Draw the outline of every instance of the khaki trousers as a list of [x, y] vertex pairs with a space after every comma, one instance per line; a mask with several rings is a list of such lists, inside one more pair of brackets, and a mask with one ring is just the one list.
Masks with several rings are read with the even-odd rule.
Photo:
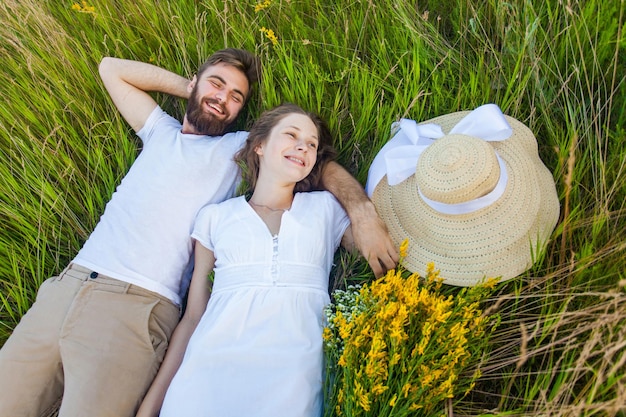
[[180, 309], [166, 298], [137, 286], [100, 275], [77, 265], [70, 265], [63, 273], [44, 282], [39, 290], [36, 301], [25, 315], [0, 351], [0, 416], [14, 417], [47, 415], [62, 397], [59, 417], [115, 417], [134, 416], [136, 410], [162, 362], [170, 337], [180, 317]]

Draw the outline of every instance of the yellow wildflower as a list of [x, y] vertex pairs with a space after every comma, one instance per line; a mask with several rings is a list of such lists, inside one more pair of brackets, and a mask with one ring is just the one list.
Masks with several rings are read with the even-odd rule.
[[445, 301], [441, 301], [435, 304], [434, 309], [432, 313], [432, 317], [434, 321], [441, 323], [445, 322], [451, 315], [453, 311], [450, 311], [451, 301], [446, 299]]
[[383, 393], [389, 389], [389, 387], [381, 384], [378, 384], [374, 386], [371, 391], [373, 395], [379, 395]]
[[329, 327], [324, 327], [322, 336], [323, 338], [323, 340], [327, 341], [331, 339], [332, 337], [332, 332]]
[[87, 1], [82, 1], [81, 4], [75, 3], [71, 6], [72, 10], [74, 10], [83, 13], [94, 14], [95, 16], [95, 7], [93, 6], [88, 5]]
[[365, 391], [361, 384], [357, 381], [355, 383], [355, 391], [354, 393], [357, 399], [357, 401], [360, 407], [365, 411], [369, 411], [371, 406], [370, 403], [369, 394], [365, 392]]
[[431, 372], [433, 379], [437, 380], [440, 379], [444, 372], [440, 369], [432, 369]]
[[411, 388], [411, 384], [409, 383], [405, 383], [401, 390], [401, 393], [404, 397], [405, 398], [407, 397]]
[[256, 13], [267, 8], [271, 5], [271, 0], [265, 0], [265, 1], [257, 3], [254, 10]]
[[464, 326], [462, 322], [456, 322], [452, 327], [449, 332], [449, 337], [455, 339], [459, 340], [463, 340], [465, 339], [465, 335], [468, 333], [469, 329]]
[[357, 350], [362, 346], [366, 345], [366, 337], [361, 334], [357, 335], [346, 343], [346, 346], [354, 349]]
[[367, 337], [371, 336], [371, 326], [370, 324], [366, 324], [362, 329], [360, 333], [362, 336], [367, 338]]
[[347, 363], [345, 357], [345, 351], [344, 354], [341, 355], [338, 361], [338, 365], [344, 367], [348, 364]]
[[432, 383], [434, 379], [434, 375], [430, 373], [426, 373], [428, 374], [424, 374], [421, 380], [421, 383], [423, 387], [429, 387]]
[[396, 302], [390, 302], [382, 307], [378, 312], [376, 316], [378, 316], [376, 318], [381, 320], [383, 321], [387, 321], [395, 316], [396, 312], [398, 308], [398, 303]]
[[401, 259], [403, 259], [407, 256], [409, 240], [408, 238], [405, 238], [402, 242], [399, 249], [399, 255]]
[[408, 338], [408, 336], [401, 326], [396, 325], [394, 320], [390, 329], [389, 336], [397, 343], [398, 343]]
[[415, 411], [420, 409], [424, 407], [420, 404], [414, 403], [409, 407], [409, 411]]
[[441, 394], [446, 398], [451, 398], [454, 396], [453, 393], [453, 384], [456, 380], [456, 375], [452, 374], [449, 378], [444, 381], [439, 387], [437, 391]]
[[484, 317], [481, 316], [473, 318], [470, 324], [470, 328], [474, 329], [475, 328], [482, 328], [484, 324], [488, 321], [487, 317]]
[[340, 311], [338, 311], [334, 319], [333, 318], [333, 323], [339, 331], [339, 335], [342, 339], [346, 339], [349, 337], [351, 330], [351, 326]]
[[472, 381], [467, 389], [465, 390], [464, 395], [466, 395], [474, 389], [476, 382], [474, 381]]
[[389, 362], [389, 366], [391, 366], [395, 365], [399, 362], [402, 357], [399, 353], [394, 353], [390, 359]]
[[266, 37], [274, 46], [278, 44], [278, 39], [273, 30], [272, 29], [268, 29], [264, 27], [263, 26], [260, 30]]
[[394, 394], [392, 398], [390, 399], [389, 404], [390, 407], [394, 407], [397, 401], [397, 394]]
[[497, 278], [488, 278], [486, 281], [481, 284], [484, 288], [491, 290], [495, 288], [495, 287], [499, 281], [499, 279]]
[[479, 306], [477, 302], [473, 302], [475, 303], [472, 303], [468, 306], [463, 306], [462, 313], [463, 311], [463, 318], [464, 320], [468, 320], [474, 317], [476, 313]]

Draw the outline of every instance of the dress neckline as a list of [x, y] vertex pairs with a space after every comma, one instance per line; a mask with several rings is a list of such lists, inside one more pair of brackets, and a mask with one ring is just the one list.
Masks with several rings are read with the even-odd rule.
[[241, 197], [241, 199], [247, 208], [254, 216], [263, 226], [272, 239], [277, 239], [280, 235], [282, 231], [284, 222], [283, 222], [285, 214], [290, 213], [293, 209], [296, 202], [299, 193], [295, 193], [292, 203], [290, 208], [286, 210], [276, 210], [276, 212], [281, 212], [280, 217], [281, 215], [280, 224], [277, 233], [273, 233], [270, 229], [267, 224], [259, 214], [254, 208], [250, 202], [246, 200], [244, 196]]

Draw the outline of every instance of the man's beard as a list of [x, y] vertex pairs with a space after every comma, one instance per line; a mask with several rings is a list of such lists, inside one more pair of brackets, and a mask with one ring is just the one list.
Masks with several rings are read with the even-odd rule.
[[225, 117], [222, 119], [211, 113], [203, 111], [203, 101], [205, 101], [198, 97], [197, 89], [195, 85], [188, 101], [186, 116], [187, 120], [195, 129], [198, 133], [211, 136], [221, 135], [225, 133], [230, 123], [228, 120], [230, 116], [225, 108], [216, 100], [211, 98], [205, 99], [210, 104], [217, 104], [224, 112]]

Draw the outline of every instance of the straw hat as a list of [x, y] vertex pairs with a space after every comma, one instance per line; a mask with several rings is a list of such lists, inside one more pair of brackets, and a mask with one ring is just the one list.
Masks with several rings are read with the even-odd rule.
[[[501, 113], [496, 105], [481, 106], [473, 112], [458, 112], [438, 117], [419, 125], [404, 119], [399, 125], [400, 129], [377, 156], [368, 176], [368, 190], [380, 216], [384, 220], [395, 243], [399, 245], [406, 237], [410, 240], [404, 266], [411, 271], [425, 274], [426, 264], [433, 261], [447, 285], [472, 286], [487, 277], [500, 277], [503, 281], [517, 276], [531, 267], [536, 255], [549, 239], [559, 217], [559, 203], [553, 178], [538, 156], [537, 142], [531, 131], [522, 123]], [[413, 157], [411, 174], [390, 182], [391, 171], [401, 165], [407, 155]], [[380, 171], [384, 158], [389, 169], [374, 175], [375, 163]], [[405, 141], [397, 146], [390, 146], [394, 140]], [[430, 138], [419, 137], [430, 130]], [[411, 144], [406, 145], [409, 135]]]

